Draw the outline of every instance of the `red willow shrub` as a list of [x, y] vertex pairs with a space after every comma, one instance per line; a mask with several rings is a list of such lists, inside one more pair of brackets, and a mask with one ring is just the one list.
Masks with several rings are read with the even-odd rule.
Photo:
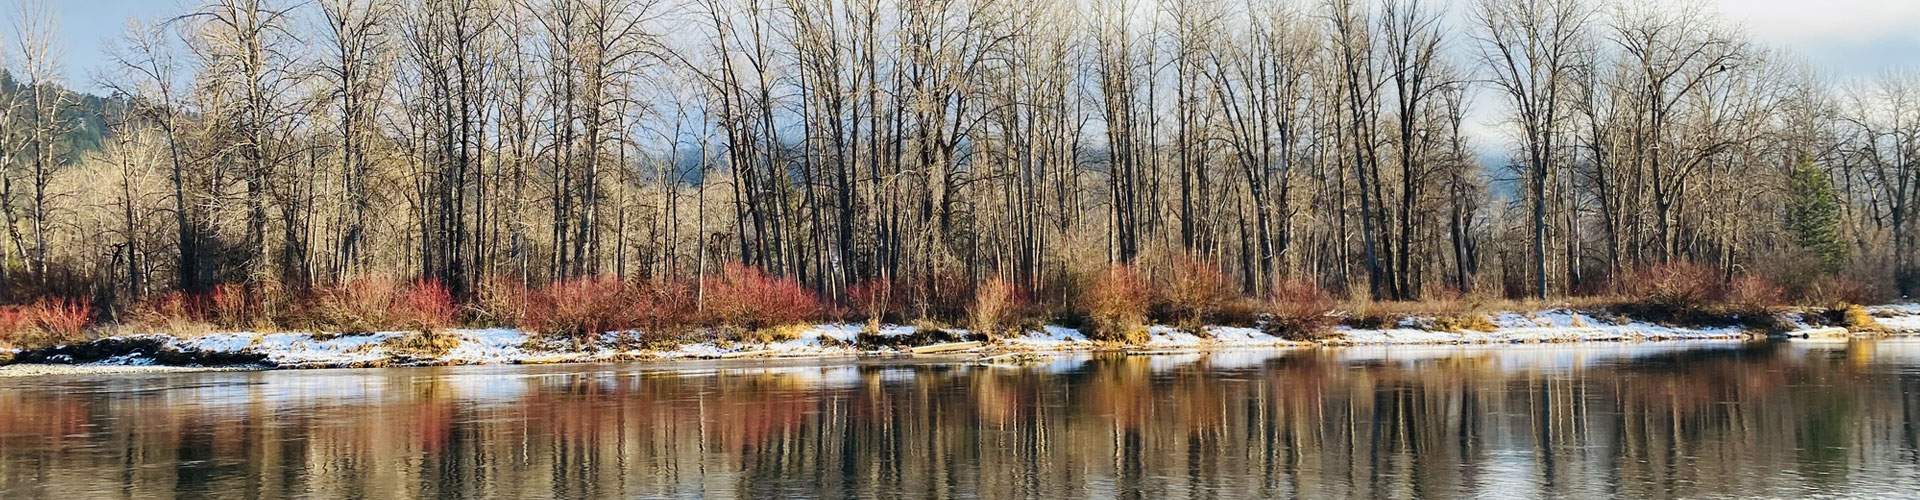
[[643, 338], [658, 340], [674, 337], [684, 333], [695, 326], [695, 318], [698, 308], [695, 284], [681, 280], [665, 280], [642, 287], [633, 293], [633, 327], [640, 329]]
[[1132, 269], [1121, 264], [1111, 267], [1097, 278], [1081, 296], [1087, 336], [1094, 340], [1130, 343], [1141, 343], [1147, 340], [1146, 322], [1150, 296], [1147, 283]]
[[1278, 280], [1273, 285], [1265, 301], [1269, 316], [1262, 328], [1269, 334], [1291, 340], [1315, 340], [1324, 336], [1329, 329], [1340, 321], [1333, 315], [1337, 302], [1330, 293], [1313, 283], [1305, 280]]
[[519, 323], [521, 327], [546, 335], [570, 339], [578, 343], [592, 342], [598, 336], [607, 332], [629, 330], [634, 326], [635, 305], [628, 297], [626, 283], [614, 278], [581, 278], [554, 283], [531, 292]]
[[1627, 315], [1641, 319], [1689, 324], [1720, 324], [1743, 321], [1747, 322], [1764, 321], [1776, 307], [1787, 302], [1785, 288], [1761, 276], [1745, 274], [1726, 281], [1721, 271], [1709, 265], [1694, 262], [1676, 261], [1631, 272], [1624, 275], [1616, 288], [1629, 300], [1619, 306]]
[[1169, 322], [1197, 334], [1205, 333], [1201, 330], [1211, 316], [1225, 309], [1229, 302], [1235, 300], [1234, 286], [1229, 278], [1210, 263], [1196, 258], [1183, 256], [1176, 260], [1171, 270], [1156, 288], [1156, 308]]
[[1688, 261], [1676, 261], [1655, 266], [1631, 273], [1621, 285], [1621, 291], [1647, 305], [1672, 311], [1683, 311], [1696, 310], [1719, 301], [1724, 295], [1719, 273], [1709, 266]]
[[68, 343], [82, 340], [86, 329], [92, 322], [92, 306], [80, 301], [53, 299], [44, 299], [29, 305], [0, 306], [0, 345], [33, 347]]
[[1026, 298], [1022, 290], [1011, 282], [996, 276], [979, 287], [974, 302], [969, 311], [969, 324], [974, 333], [995, 337], [1008, 334], [1018, 334], [1017, 318], [1025, 306]]
[[417, 280], [404, 289], [396, 298], [394, 305], [395, 316], [391, 319], [404, 327], [432, 333], [454, 324], [458, 310], [449, 288], [436, 280]]
[[1786, 304], [1786, 291], [1784, 287], [1762, 277], [1751, 275], [1743, 275], [1734, 279], [1726, 285], [1723, 299], [1725, 303], [1743, 313], [1765, 313], [1778, 306]]
[[900, 314], [906, 307], [904, 288], [891, 279], [881, 278], [874, 278], [848, 286], [846, 293], [848, 302], [864, 318], [872, 322], [898, 322], [902, 320]]
[[216, 286], [208, 297], [207, 303], [208, 321], [222, 327], [241, 329], [255, 327], [265, 315], [262, 302], [247, 291], [244, 285], [237, 283], [228, 283]]
[[432, 333], [453, 325], [458, 311], [450, 290], [438, 281], [427, 279], [417, 280], [403, 285], [381, 276], [351, 280], [316, 290], [307, 303], [306, 316], [316, 327], [351, 334], [388, 330], [406, 329]]
[[738, 263], [727, 263], [718, 277], [710, 277], [707, 281], [705, 302], [702, 306], [706, 317], [715, 325], [754, 331], [775, 327], [801, 323], [817, 316], [822, 310], [819, 300], [795, 280], [771, 275], [756, 268]]
[[0, 347], [10, 347], [17, 346], [25, 336], [30, 335], [34, 326], [33, 315], [23, 307], [17, 306], [0, 306]]

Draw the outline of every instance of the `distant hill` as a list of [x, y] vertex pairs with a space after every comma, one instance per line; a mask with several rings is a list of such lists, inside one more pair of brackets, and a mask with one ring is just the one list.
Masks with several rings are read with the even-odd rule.
[[[67, 139], [74, 146], [77, 156], [102, 149], [109, 138], [108, 116], [119, 113], [122, 100], [80, 92], [56, 86], [55, 91], [67, 94], [70, 101], [78, 104], [61, 110], [60, 115], [74, 125]], [[28, 87], [18, 80], [9, 72], [0, 69], [0, 102], [5, 102], [30, 91]]]

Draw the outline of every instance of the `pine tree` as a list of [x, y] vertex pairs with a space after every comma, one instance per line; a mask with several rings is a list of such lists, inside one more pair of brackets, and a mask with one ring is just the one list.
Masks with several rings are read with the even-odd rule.
[[1800, 245], [1819, 258], [1823, 272], [1831, 273], [1839, 271], [1844, 265], [1847, 258], [1847, 249], [1840, 239], [1838, 232], [1841, 219], [1840, 203], [1829, 175], [1808, 160], [1801, 162], [1792, 169], [1789, 180], [1789, 201], [1787, 207], [1786, 224]]

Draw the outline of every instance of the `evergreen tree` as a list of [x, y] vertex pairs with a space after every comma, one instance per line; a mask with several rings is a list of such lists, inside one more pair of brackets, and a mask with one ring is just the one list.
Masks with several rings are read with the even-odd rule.
[[1838, 197], [1828, 174], [1815, 166], [1810, 160], [1804, 160], [1791, 169], [1789, 181], [1789, 201], [1787, 207], [1786, 224], [1800, 245], [1819, 258], [1823, 272], [1831, 273], [1839, 271], [1844, 265], [1847, 258], [1847, 249], [1840, 239], [1838, 232], [1842, 216]]

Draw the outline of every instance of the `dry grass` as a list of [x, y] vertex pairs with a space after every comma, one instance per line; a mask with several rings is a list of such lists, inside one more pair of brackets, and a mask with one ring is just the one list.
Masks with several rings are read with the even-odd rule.
[[1887, 333], [1888, 329], [1876, 321], [1863, 306], [1852, 304], [1842, 303], [1834, 306], [1827, 311], [1827, 316], [1829, 320], [1842, 326], [1853, 332], [1860, 333]]
[[392, 338], [382, 341], [383, 348], [390, 354], [419, 358], [435, 358], [443, 356], [460, 345], [461, 340], [458, 336], [452, 335], [418, 332]]
[[1477, 331], [1484, 332], [1492, 332], [1498, 328], [1486, 313], [1466, 313], [1468, 314], [1435, 317], [1434, 326], [1436, 330], [1455, 332]]
[[807, 330], [808, 326], [796, 324], [787, 324], [775, 326], [751, 329], [743, 329], [735, 328], [727, 329], [729, 333], [728, 337], [735, 342], [757, 344], [763, 344], [787, 341], [797, 339], [801, 333]]

